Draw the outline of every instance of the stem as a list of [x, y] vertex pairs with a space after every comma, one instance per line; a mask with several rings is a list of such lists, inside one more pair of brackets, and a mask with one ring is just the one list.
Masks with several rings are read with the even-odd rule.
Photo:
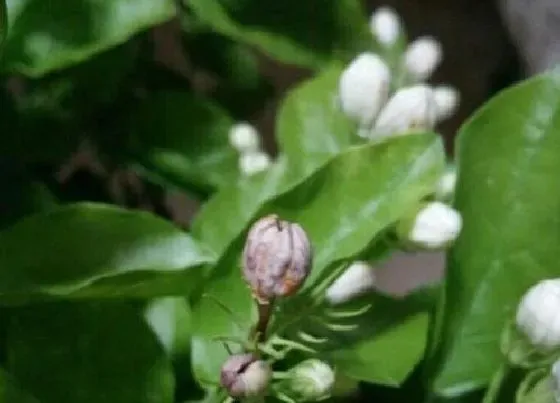
[[503, 362], [498, 369], [494, 374], [492, 378], [488, 388], [481, 403], [494, 403], [498, 397], [502, 384], [506, 377], [509, 371], [509, 366], [507, 362]]
[[258, 314], [258, 321], [255, 328], [255, 335], [257, 339], [257, 343], [263, 343], [266, 339], [266, 334], [267, 330], [273, 311], [274, 301], [270, 301], [266, 303], [262, 303], [257, 300]]

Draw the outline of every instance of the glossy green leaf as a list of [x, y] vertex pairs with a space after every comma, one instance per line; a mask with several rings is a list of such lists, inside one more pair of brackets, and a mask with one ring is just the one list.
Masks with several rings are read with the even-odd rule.
[[201, 266], [213, 263], [213, 256], [189, 236], [172, 224], [146, 213], [134, 212], [100, 204], [78, 204], [53, 209], [48, 212], [29, 217], [0, 233], [0, 299], [21, 302], [35, 298], [107, 298], [140, 297], [168, 295], [185, 295], [198, 285], [204, 273]]
[[6, 1], [7, 0], [0, 0], [0, 60], [2, 55], [2, 50], [6, 36], [7, 36], [8, 24]]
[[340, 67], [331, 65], [313, 79], [306, 82], [290, 92], [285, 99], [279, 112], [276, 129], [279, 145], [283, 154], [267, 173], [248, 178], [243, 178], [237, 184], [225, 188], [206, 204], [196, 219], [192, 230], [219, 254], [223, 253], [230, 243], [240, 234], [262, 205], [277, 195], [288, 191], [300, 183], [332, 157], [336, 155], [348, 147], [352, 141], [353, 129], [348, 119], [339, 111], [336, 97]]
[[[315, 252], [313, 269], [307, 283], [309, 287], [334, 263], [349, 259], [363, 251], [375, 237], [392, 225], [404, 213], [415, 207], [418, 201], [430, 193], [444, 167], [444, 155], [441, 141], [433, 135], [419, 134], [394, 139], [381, 143], [352, 148], [338, 155], [304, 182], [266, 204], [259, 212], [259, 216], [272, 212], [278, 213], [282, 218], [300, 223], [311, 238]], [[193, 347], [193, 365], [199, 379], [216, 380], [220, 366], [226, 356], [219, 344], [208, 341], [208, 336], [239, 336], [245, 333], [234, 325], [231, 315], [227, 315], [212, 300], [202, 300], [194, 311], [194, 320], [197, 337]], [[241, 322], [247, 327], [252, 323], [254, 315], [249, 291], [241, 279], [239, 268], [239, 255], [244, 239], [240, 236], [218, 263], [213, 280], [208, 284], [205, 291], [219, 297], [241, 318]]]
[[237, 176], [238, 155], [230, 145], [228, 139], [228, 133], [233, 123], [232, 119], [223, 111], [209, 101], [185, 92], [161, 92], [150, 97], [134, 114], [131, 130], [130, 146], [133, 156], [149, 173], [159, 176], [171, 184], [189, 189], [194, 187], [206, 192], [225, 184], [231, 183]]
[[141, 31], [171, 19], [175, 14], [175, 6], [173, 0], [136, 0], [132, 2], [128, 0], [83, 0], [75, 1], [69, 6], [65, 0], [54, 0], [47, 3], [41, 0], [6, 0], [9, 23], [9, 29], [1, 65], [4, 70], [36, 77], [55, 70], [81, 62], [102, 51], [122, 43]]
[[171, 366], [164, 351], [138, 311], [133, 306], [123, 303], [55, 303], [18, 309], [13, 315], [8, 331], [7, 349], [8, 353], [7, 365], [9, 370], [24, 388], [29, 391], [43, 403], [172, 403], [175, 382]]
[[313, 0], [304, 2], [293, 0], [278, 2], [265, 2], [258, 0], [220, 0], [211, 2], [204, 0], [190, 0], [187, 4], [197, 17], [220, 33], [255, 46], [272, 57], [287, 63], [311, 67], [320, 67], [330, 60], [350, 56], [370, 45], [372, 40], [367, 29], [367, 22], [360, 2], [355, 0]]
[[277, 126], [277, 140], [281, 149], [285, 154], [291, 169], [306, 175], [312, 172], [322, 163], [350, 146], [353, 139], [357, 138], [355, 126], [344, 114], [339, 106], [338, 93], [338, 87], [339, 79], [342, 69], [338, 64], [325, 69], [313, 79], [306, 82], [289, 93], [282, 105], [279, 114]]
[[463, 216], [464, 226], [462, 233], [449, 258], [447, 275], [445, 305], [440, 315], [442, 331], [438, 338], [440, 344], [437, 352], [439, 367], [434, 384], [435, 392], [444, 395], [456, 395], [486, 385], [501, 360], [499, 341], [504, 324], [514, 315], [519, 299], [528, 288], [544, 277], [555, 277], [559, 275], [557, 248], [560, 243], [560, 184], [556, 176], [560, 169], [560, 73], [553, 72], [529, 80], [500, 94], [485, 106], [462, 128], [458, 142], [458, 161], [459, 175], [456, 196], [456, 206]]

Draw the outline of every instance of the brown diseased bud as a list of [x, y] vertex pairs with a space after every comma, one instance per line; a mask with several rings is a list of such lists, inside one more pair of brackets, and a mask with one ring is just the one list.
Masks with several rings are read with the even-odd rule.
[[270, 382], [272, 374], [271, 368], [265, 361], [259, 360], [257, 356], [248, 352], [247, 354], [237, 354], [230, 357], [222, 366], [220, 377], [220, 384], [227, 390], [229, 395], [236, 398], [252, 397], [262, 395], [266, 390]]
[[301, 287], [310, 271], [312, 263], [312, 247], [308, 236], [300, 225], [281, 220], [275, 215], [269, 215], [258, 220], [251, 228], [248, 234], [243, 254], [243, 274], [254, 295], [260, 303], [268, 303], [276, 297], [293, 295]]

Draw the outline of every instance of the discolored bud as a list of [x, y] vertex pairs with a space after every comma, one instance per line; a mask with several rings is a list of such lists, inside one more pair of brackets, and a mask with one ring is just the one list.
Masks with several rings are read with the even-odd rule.
[[245, 279], [250, 286], [255, 297], [261, 303], [266, 304], [276, 297], [293, 295], [300, 288], [310, 271], [312, 263], [312, 247], [308, 236], [300, 225], [281, 220], [275, 214], [260, 219], [252, 226], [248, 234], [243, 254], [243, 274]]
[[271, 368], [265, 361], [259, 360], [257, 356], [248, 352], [247, 354], [239, 354], [231, 356], [222, 366], [220, 377], [220, 384], [227, 390], [229, 395], [236, 398], [244, 398], [262, 395], [266, 390], [270, 382], [272, 374]]

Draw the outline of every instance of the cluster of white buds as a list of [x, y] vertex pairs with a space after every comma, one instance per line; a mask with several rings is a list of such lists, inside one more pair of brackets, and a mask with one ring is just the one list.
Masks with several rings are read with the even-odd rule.
[[[388, 63], [381, 55], [371, 52], [362, 53], [355, 58], [341, 74], [339, 82], [339, 95], [341, 108], [346, 115], [358, 123], [358, 134], [363, 137], [374, 139], [400, 134], [430, 130], [439, 122], [451, 116], [455, 111], [459, 103], [459, 92], [450, 86], [431, 86], [423, 84], [438, 67], [442, 59], [442, 46], [435, 38], [425, 36], [417, 39], [410, 43], [402, 55], [400, 65], [395, 68], [403, 70], [407, 86], [395, 89], [394, 95], [389, 93], [392, 76]], [[393, 49], [403, 32], [400, 20], [396, 12], [388, 7], [382, 7], [372, 14], [370, 21], [370, 30], [377, 42], [387, 49]]]
[[458, 212], [451, 207], [439, 201], [433, 201], [422, 205], [415, 214], [400, 221], [397, 226], [397, 233], [400, 239], [413, 246], [424, 249], [441, 249], [447, 247], [457, 239], [462, 228], [462, 218], [459, 212]]
[[560, 279], [548, 279], [539, 282], [528, 290], [520, 301], [516, 315], [516, 324], [518, 329], [536, 349], [544, 351], [549, 351], [560, 347]]
[[239, 155], [239, 168], [243, 175], [250, 176], [266, 170], [271, 164], [271, 157], [262, 149], [259, 134], [253, 126], [247, 123], [243, 122], [234, 125], [230, 128], [229, 135], [229, 139], [230, 145], [238, 151]]
[[374, 269], [366, 262], [360, 261], [356, 261], [349, 266], [328, 288], [325, 295], [327, 301], [333, 305], [341, 304], [372, 290], [375, 284], [375, 276]]

